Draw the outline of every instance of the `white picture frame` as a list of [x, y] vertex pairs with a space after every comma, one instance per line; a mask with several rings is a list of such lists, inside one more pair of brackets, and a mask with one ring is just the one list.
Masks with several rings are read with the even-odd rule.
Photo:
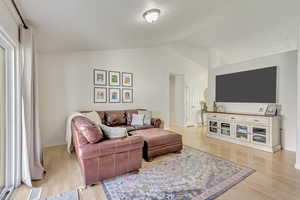
[[120, 72], [116, 71], [109, 71], [109, 86], [119, 86], [117, 87], [121, 86], [120, 81], [121, 80], [120, 76]]
[[133, 89], [123, 88], [122, 91], [122, 102], [125, 103], [133, 103]]
[[94, 81], [94, 85], [97, 86], [106, 86], [107, 84], [107, 72], [106, 70], [94, 69], [93, 73]]
[[95, 87], [94, 90], [94, 101], [95, 105], [97, 103], [107, 103], [107, 88], [99, 87]]

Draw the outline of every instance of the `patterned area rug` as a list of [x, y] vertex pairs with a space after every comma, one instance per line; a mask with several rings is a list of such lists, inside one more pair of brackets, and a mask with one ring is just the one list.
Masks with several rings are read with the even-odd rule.
[[184, 148], [181, 154], [168, 154], [168, 160], [150, 168], [145, 168], [141, 169], [139, 174], [129, 174], [103, 181], [104, 190], [107, 196], [108, 200], [206, 200], [213, 199], [240, 182], [248, 176], [254, 173], [254, 170], [234, 163], [212, 155], [190, 147], [184, 147]]

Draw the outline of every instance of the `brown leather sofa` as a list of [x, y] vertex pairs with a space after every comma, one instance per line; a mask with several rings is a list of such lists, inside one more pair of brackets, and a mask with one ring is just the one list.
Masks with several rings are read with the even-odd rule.
[[[84, 184], [87, 185], [95, 184], [103, 180], [124, 174], [130, 172], [140, 170], [142, 163], [143, 149], [144, 141], [142, 137], [138, 136], [132, 136], [120, 139], [115, 139], [111, 140], [107, 139], [103, 139], [94, 144], [87, 142], [80, 130], [74, 118], [71, 125], [72, 127], [73, 142], [83, 178]], [[152, 126], [144, 126], [134, 127], [129, 124], [131, 124], [132, 114], [138, 112], [138, 110], [126, 110], [124, 111], [98, 111], [103, 123], [109, 126], [114, 126], [125, 127], [129, 131], [139, 130], [159, 127], [161, 123], [159, 119], [152, 119]]]
[[[108, 126], [117, 127], [122, 127], [126, 128], [128, 132], [145, 129], [154, 128], [160, 128], [161, 124], [161, 120], [157, 118], [152, 118], [151, 121], [151, 125], [135, 126], [131, 126], [132, 116], [132, 114], [137, 114], [139, 110], [141, 110], [142, 111], [146, 109], [133, 109], [131, 110], [123, 110], [103, 111], [96, 111], [99, 115], [102, 121], [102, 124], [104, 124]], [[91, 111], [80, 111], [83, 113], [89, 112]]]

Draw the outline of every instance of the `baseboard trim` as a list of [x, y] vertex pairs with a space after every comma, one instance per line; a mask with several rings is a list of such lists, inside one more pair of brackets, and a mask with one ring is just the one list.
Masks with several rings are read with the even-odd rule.
[[295, 168], [300, 170], [300, 163], [296, 163], [295, 166]]

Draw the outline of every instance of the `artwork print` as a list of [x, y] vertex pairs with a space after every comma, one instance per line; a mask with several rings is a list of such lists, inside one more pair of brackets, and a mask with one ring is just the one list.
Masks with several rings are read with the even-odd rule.
[[133, 103], [133, 89], [127, 89], [123, 88], [122, 91], [122, 97], [123, 103]]
[[120, 103], [121, 101], [120, 89], [118, 88], [109, 88], [109, 102], [112, 103]]
[[120, 72], [110, 71], [109, 72], [109, 85], [112, 86], [120, 86]]
[[107, 71], [103, 70], [94, 69], [94, 85], [101, 86], [106, 86], [107, 84]]
[[107, 101], [107, 88], [105, 88], [95, 87], [94, 90], [94, 103], [106, 103]]
[[132, 87], [133, 85], [133, 74], [131, 73], [123, 72], [122, 75], [122, 86], [125, 87]]

